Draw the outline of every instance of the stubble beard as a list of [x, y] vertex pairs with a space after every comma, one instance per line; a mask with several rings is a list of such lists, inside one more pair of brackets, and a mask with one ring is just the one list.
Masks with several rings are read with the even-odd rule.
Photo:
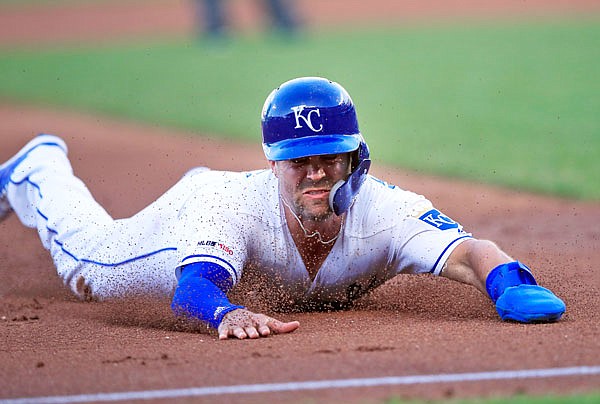
[[317, 206], [305, 206], [302, 200], [301, 196], [300, 196], [294, 200], [294, 208], [295, 212], [300, 219], [304, 222], [308, 221], [319, 222], [324, 222], [331, 218], [333, 214], [332, 210], [328, 203], [328, 201], [324, 207], [320, 202]]

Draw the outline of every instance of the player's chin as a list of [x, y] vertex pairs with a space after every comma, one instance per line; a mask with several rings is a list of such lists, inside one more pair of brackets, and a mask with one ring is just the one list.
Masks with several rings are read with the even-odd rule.
[[333, 212], [328, 203], [324, 204], [313, 204], [310, 206], [308, 206], [304, 209], [305, 217], [307, 217], [314, 221], [322, 221], [326, 220], [332, 216]]
[[324, 220], [328, 218], [333, 212], [329, 204], [329, 200], [325, 196], [318, 198], [313, 196], [301, 195], [296, 201], [296, 205], [299, 209], [300, 214], [303, 219], [314, 220]]

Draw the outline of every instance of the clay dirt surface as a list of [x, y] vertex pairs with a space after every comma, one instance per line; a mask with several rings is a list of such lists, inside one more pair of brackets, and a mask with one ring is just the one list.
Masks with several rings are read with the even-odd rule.
[[[399, 276], [359, 301], [354, 309], [339, 312], [274, 314], [283, 320], [299, 320], [302, 326], [294, 333], [249, 341], [218, 341], [214, 331], [185, 324], [172, 317], [168, 301], [134, 300], [85, 304], [74, 298], [55, 275], [51, 259], [41, 245], [34, 230], [23, 228], [14, 214], [0, 224], [0, 399], [287, 382], [585, 366], [600, 366], [600, 269], [600, 205], [421, 175], [384, 167], [376, 163], [372, 173], [391, 183], [426, 195], [439, 209], [456, 220], [477, 237], [495, 240], [501, 247], [533, 268], [539, 283], [553, 290], [567, 304], [567, 312], [558, 323], [527, 325], [500, 321], [490, 300], [472, 288], [431, 276]], [[130, 216], [164, 192], [191, 167], [202, 165], [217, 169], [248, 170], [266, 166], [259, 144], [238, 144], [154, 126], [62, 110], [37, 107], [4, 100], [0, 102], [0, 162], [7, 159], [39, 131], [55, 133], [66, 139], [75, 173], [85, 181], [98, 201], [116, 218]], [[567, 394], [600, 390], [600, 375], [475, 382], [420, 384], [179, 398], [185, 402], [346, 402], [367, 403], [391, 397], [431, 399], [522, 394]], [[560, 14], [578, 5], [580, 10], [598, 10], [595, 2], [490, 1], [485, 4], [507, 13], [518, 12], [519, 3], [526, 5], [527, 12], [544, 14], [543, 5]], [[150, 1], [148, 9], [162, 4], [166, 21], [178, 12], [180, 25], [162, 27], [168, 32], [189, 29], [180, 3]], [[127, 3], [105, 2], [105, 13], [119, 15], [122, 21], [143, 21]], [[399, 16], [412, 12], [427, 15], [411, 2], [398, 2], [381, 8]], [[269, 310], [254, 298], [255, 290], [247, 288], [237, 297], [250, 308]], [[93, 25], [74, 27], [80, 38], [99, 38]], [[344, 9], [349, 21], [360, 13], [359, 1]], [[13, 8], [13, 18], [21, 13], [34, 19], [35, 11]], [[476, 2], [447, 2], [457, 14], [459, 5], [475, 6]], [[301, 5], [327, 8], [322, 2], [307, 2]], [[440, 16], [439, 7], [430, 14]], [[66, 12], [84, 8], [72, 6]], [[362, 11], [370, 16], [371, 8]]]

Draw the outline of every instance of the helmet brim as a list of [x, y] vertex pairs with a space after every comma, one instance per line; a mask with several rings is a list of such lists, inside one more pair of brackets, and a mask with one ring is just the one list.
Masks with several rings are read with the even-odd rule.
[[345, 135], [324, 135], [285, 139], [275, 143], [267, 144], [263, 144], [263, 148], [266, 158], [271, 161], [280, 161], [319, 155], [346, 153], [354, 151], [358, 149], [363, 139], [361, 134]]

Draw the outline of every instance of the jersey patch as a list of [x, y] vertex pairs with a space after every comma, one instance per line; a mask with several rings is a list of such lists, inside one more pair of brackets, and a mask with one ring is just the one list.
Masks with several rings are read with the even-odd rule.
[[457, 229], [459, 228], [459, 224], [447, 216], [444, 215], [439, 211], [435, 209], [432, 209], [420, 216], [419, 219], [426, 223], [435, 227], [441, 230]]
[[197, 244], [199, 246], [205, 246], [214, 247], [218, 248], [222, 250], [226, 253], [230, 255], [233, 255], [233, 249], [222, 243], [210, 240], [201, 240], [203, 241], [198, 241]]

